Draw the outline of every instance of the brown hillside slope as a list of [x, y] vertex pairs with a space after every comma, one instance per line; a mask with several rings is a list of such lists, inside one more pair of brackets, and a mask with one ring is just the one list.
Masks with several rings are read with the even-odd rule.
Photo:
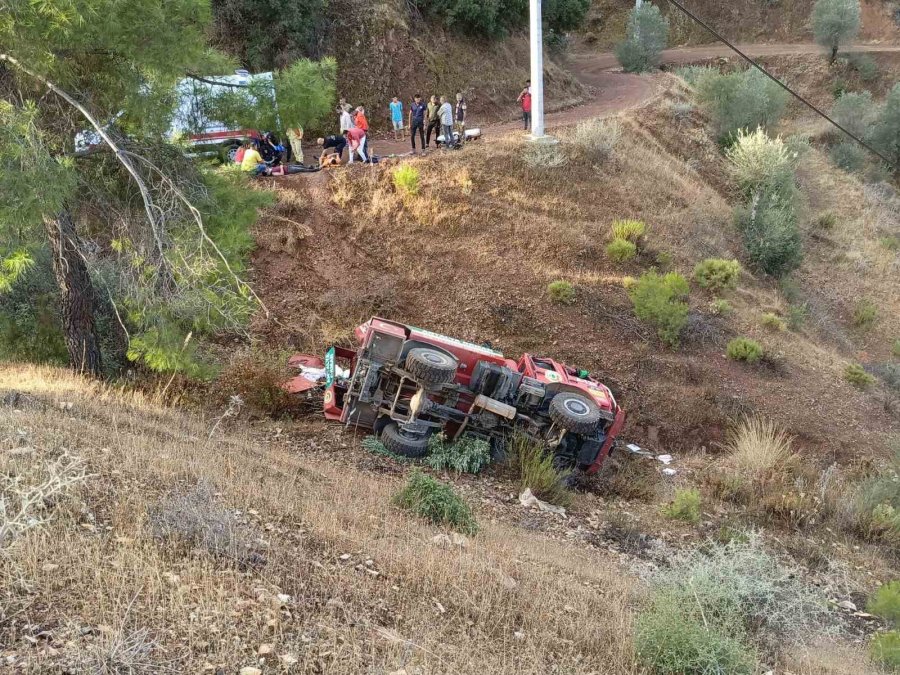
[[[589, 368], [609, 381], [631, 415], [627, 437], [644, 442], [659, 431], [658, 450], [693, 451], [720, 441], [729, 419], [752, 410], [777, 420], [802, 438], [811, 461], [824, 462], [885, 454], [887, 436], [896, 429], [897, 417], [875, 394], [859, 392], [841, 379], [844, 367], [864, 345], [877, 359], [889, 358], [890, 342], [899, 332], [895, 275], [884, 276], [894, 263], [873, 243], [874, 232], [860, 238], [852, 225], [831, 236], [855, 241], [844, 259], [837, 258], [831, 238], [808, 232], [808, 259], [798, 276], [816, 296], [819, 312], [803, 333], [768, 334], [760, 325], [761, 312], [787, 309], [772, 282], [747, 274], [732, 299], [737, 313], [727, 320], [708, 314], [709, 296], [694, 288], [691, 321], [680, 351], [664, 350], [649, 329], [634, 318], [622, 280], [660, 263], [689, 275], [695, 263], [708, 256], [742, 257], [742, 243], [732, 223], [733, 195], [724, 161], [696, 114], [677, 116], [672, 106], [681, 96], [673, 79], [667, 94], [653, 104], [619, 119], [622, 135], [614, 160], [598, 166], [574, 159], [555, 169], [532, 169], [522, 161], [523, 143], [516, 135], [449, 155], [408, 161], [423, 175], [419, 195], [402, 197], [392, 185], [389, 164], [295, 178], [279, 185], [280, 207], [260, 227], [261, 247], [253, 258], [258, 283], [275, 319], [256, 327], [270, 345], [320, 349], [331, 341], [346, 341], [354, 324], [375, 313], [477, 341], [488, 340], [510, 354], [532, 349]], [[619, 217], [643, 218], [650, 226], [648, 250], [634, 263], [616, 267], [604, 255], [610, 222]], [[763, 367], [747, 368], [724, 357], [724, 344], [737, 334], [758, 338], [773, 356]], [[872, 297], [882, 306], [881, 321], [857, 343], [846, 310], [860, 297]], [[811, 189], [826, 179], [857, 195], [862, 190], [812, 152], [800, 173]], [[546, 295], [546, 284], [561, 277], [575, 283], [579, 299], [571, 306], [555, 306]], [[829, 339], [820, 333], [830, 326], [846, 340]], [[816, 196], [809, 220], [824, 206]], [[868, 211], [856, 211], [854, 217], [869, 223]], [[889, 203], [866, 206], [884, 213]]]
[[[0, 542], [0, 656], [3, 673], [236, 673], [244, 667], [260, 667], [264, 673], [387, 673], [407, 666], [408, 672], [521, 674], [564, 673], [635, 673], [629, 641], [629, 582], [607, 554], [484, 518], [478, 535], [464, 546], [441, 547], [432, 540], [441, 530], [405, 515], [390, 504], [399, 480], [350, 470], [346, 465], [314, 458], [322, 446], [339, 450], [342, 442], [334, 427], [310, 426], [288, 446], [272, 428], [269, 438], [191, 416], [60, 371], [5, 364], [0, 367], [1, 471], [17, 480], [2, 494], [17, 509], [18, 496], [43, 483], [38, 500], [25, 515], [46, 518], [46, 524], [22, 518], [28, 529]], [[85, 475], [67, 490], [58, 491], [43, 482], [50, 474], [69, 479]]]
[[[777, 41], [797, 42], [810, 40], [812, 36], [809, 19], [815, 0], [796, 0], [780, 2], [769, 2], [758, 0], [738, 0], [730, 2], [721, 2], [717, 0], [695, 0], [683, 4], [691, 11], [729, 39], [748, 42]], [[628, 14], [634, 3], [624, 3], [611, 0], [594, 0], [581, 36], [588, 42], [600, 48], [609, 48], [621, 40], [625, 33]], [[862, 0], [862, 25], [859, 37], [861, 41], [899, 41], [900, 37], [900, 26], [895, 19], [896, 3], [882, 0]], [[670, 45], [703, 44], [714, 41], [710, 34], [682, 13], [664, 1], [659, 5], [670, 20]]]

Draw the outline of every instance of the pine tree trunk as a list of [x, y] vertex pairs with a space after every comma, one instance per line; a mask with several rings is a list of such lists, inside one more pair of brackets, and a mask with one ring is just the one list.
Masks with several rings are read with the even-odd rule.
[[77, 248], [77, 236], [71, 214], [64, 209], [53, 218], [45, 218], [44, 223], [52, 254], [54, 272], [60, 290], [64, 337], [72, 366], [77, 372], [98, 376], [102, 374], [101, 355], [94, 324], [94, 291], [87, 267]]
[[838, 55], [839, 47], [838, 45], [833, 45], [832, 48], [830, 58], [830, 64], [834, 64]]

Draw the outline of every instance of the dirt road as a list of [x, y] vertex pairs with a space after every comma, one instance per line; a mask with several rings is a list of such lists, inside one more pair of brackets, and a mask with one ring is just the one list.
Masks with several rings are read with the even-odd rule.
[[[614, 114], [642, 104], [651, 97], [656, 86], [654, 77], [631, 75], [620, 72], [620, 67], [614, 53], [579, 52], [570, 57], [571, 70], [588, 89], [591, 99], [583, 105], [545, 115], [546, 127], [560, 127], [584, 119]], [[739, 58], [729, 49], [722, 44], [664, 50], [661, 63], [673, 65], [692, 63], [720, 57]], [[742, 51], [752, 57], [824, 53], [821, 47], [813, 43], [796, 43], [792, 44], [759, 44], [737, 45]], [[372, 143], [378, 156], [410, 153], [410, 140], [373, 139]], [[489, 137], [523, 129], [519, 121], [508, 121], [479, 125], [476, 120], [471, 126], [480, 126]], [[900, 45], [867, 44], [847, 46], [843, 52], [900, 53]], [[515, 109], [514, 91], [509, 97], [511, 111]]]

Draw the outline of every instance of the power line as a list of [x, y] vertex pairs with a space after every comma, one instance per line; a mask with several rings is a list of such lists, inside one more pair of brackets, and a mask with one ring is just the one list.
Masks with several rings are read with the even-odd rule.
[[834, 120], [828, 115], [802, 96], [786, 85], [738, 48], [703, 20], [690, 11], [678, 0], [665, 0], [701, 26], [736, 53], [743, 59], [799, 101], [826, 120], [860, 145], [883, 160], [887, 165], [896, 170], [896, 168], [890, 160], [866, 142], [855, 135]]

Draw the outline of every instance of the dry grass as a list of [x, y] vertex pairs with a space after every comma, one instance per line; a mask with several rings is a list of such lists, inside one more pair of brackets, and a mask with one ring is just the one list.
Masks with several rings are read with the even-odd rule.
[[726, 446], [732, 466], [737, 474], [754, 483], [763, 483], [772, 473], [785, 469], [793, 458], [791, 437], [783, 431], [772, 421], [758, 417], [745, 417], [730, 432]]
[[[394, 671], [522, 673], [635, 673], [628, 640], [608, 638], [629, 634], [628, 583], [601, 555], [489, 521], [467, 547], [447, 550], [431, 542], [437, 531], [389, 505], [399, 482], [356, 473], [350, 481], [344, 463], [298, 459], [297, 446], [340, 448], [332, 427], [313, 427], [310, 436], [264, 442], [239, 433], [207, 440], [211, 422], [170, 411], [143, 397], [119, 392], [55, 370], [5, 365], [0, 372], [0, 387], [27, 392], [51, 404], [47, 408], [0, 409], [0, 436], [10, 439], [20, 430], [35, 452], [27, 461], [45, 465], [54, 450], [64, 445], [85, 459], [91, 475], [67, 501], [53, 506], [48, 524], [21, 534], [0, 557], [2, 640], [20, 668], [32, 672], [202, 672], [207, 664], [231, 672], [259, 662], [259, 645], [273, 645], [263, 667], [267, 673], [295, 660], [294, 672], [351, 673]], [[249, 568], [232, 555], [236, 531], [262, 558]], [[50, 626], [52, 640], [27, 641], [35, 626]], [[72, 410], [60, 411], [58, 401], [73, 402]]]

